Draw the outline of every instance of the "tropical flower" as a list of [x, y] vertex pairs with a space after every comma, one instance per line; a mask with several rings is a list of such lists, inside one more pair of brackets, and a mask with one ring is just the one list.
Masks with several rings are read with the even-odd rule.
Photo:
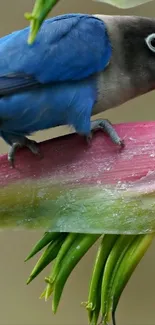
[[46, 232], [43, 237], [33, 248], [26, 260], [30, 258], [43, 249], [44, 250], [26, 282], [30, 283], [49, 263], [53, 263], [50, 274], [45, 278], [46, 288], [41, 296], [46, 300], [52, 295], [52, 309], [55, 314], [66, 282], [73, 269], [90, 248], [99, 240], [99, 246], [91, 278], [87, 302], [82, 304], [87, 308], [90, 324], [97, 324], [100, 314], [102, 323], [108, 325], [112, 320], [115, 325], [115, 313], [121, 294], [137, 265], [154, 239], [155, 231], [155, 172], [155, 122], [146, 123], [132, 123], [116, 125], [116, 130], [125, 143], [125, 149], [117, 148], [103, 132], [98, 132], [94, 135], [91, 146], [88, 146], [84, 139], [77, 135], [69, 135], [41, 143], [40, 148], [44, 158], [42, 159], [34, 157], [28, 150], [20, 150], [16, 158], [16, 169], [10, 169], [5, 155], [0, 158], [1, 165], [0, 174], [0, 228], [10, 227], [14, 229], [42, 229]]

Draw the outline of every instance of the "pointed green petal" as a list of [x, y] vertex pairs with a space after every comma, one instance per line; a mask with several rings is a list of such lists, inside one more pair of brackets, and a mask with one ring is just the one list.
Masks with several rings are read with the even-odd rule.
[[53, 241], [57, 239], [59, 236], [60, 238], [60, 233], [46, 232], [42, 238], [38, 241], [32, 249], [28, 256], [26, 257], [25, 261], [27, 261], [31, 258], [36, 254], [48, 244]]
[[50, 243], [44, 252], [39, 259], [32, 271], [27, 281], [27, 285], [28, 284], [44, 269], [49, 263], [55, 259], [64, 240], [66, 236], [65, 234], [61, 234], [56, 240]]

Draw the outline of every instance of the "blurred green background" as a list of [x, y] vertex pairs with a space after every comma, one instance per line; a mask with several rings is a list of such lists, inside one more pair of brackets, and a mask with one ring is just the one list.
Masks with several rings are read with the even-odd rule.
[[[80, 302], [87, 300], [88, 286], [95, 255], [96, 247], [91, 250], [74, 271], [65, 288], [60, 307], [56, 316], [52, 315], [50, 301], [45, 304], [44, 300], [39, 300], [39, 296], [44, 287], [44, 276], [48, 274], [48, 270], [44, 272], [30, 285], [26, 286], [26, 280], [36, 260], [29, 261], [25, 264], [24, 259], [29, 252], [33, 244], [42, 236], [43, 232], [12, 231], [1, 231], [0, 237], [0, 325], [83, 325], [87, 324], [87, 315], [84, 308], [80, 306]], [[155, 325], [155, 276], [155, 242], [148, 251], [132, 277], [122, 296], [117, 313], [117, 323], [120, 325]], [[155, 1], [151, 2], [139, 7], [128, 10], [121, 10], [89, 0], [61, 0], [51, 14], [54, 15], [71, 12], [76, 12], [124, 15], [138, 15], [154, 17], [155, 13]], [[118, 108], [104, 113], [103, 116], [110, 119], [114, 123], [144, 120], [155, 120], [155, 93], [153, 92], [137, 99], [133, 100]], [[0, 37], [15, 30], [20, 29], [26, 26], [27, 22], [24, 18], [24, 12], [32, 10], [34, 1], [28, 0], [0, 0]], [[39, 141], [60, 135], [70, 131], [68, 128], [57, 128], [36, 134], [33, 138]], [[0, 139], [0, 153], [6, 152], [7, 148], [6, 144]]]

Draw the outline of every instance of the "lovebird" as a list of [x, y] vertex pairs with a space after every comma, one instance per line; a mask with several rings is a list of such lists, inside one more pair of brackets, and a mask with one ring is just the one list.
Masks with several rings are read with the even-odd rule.
[[145, 17], [127, 16], [115, 16], [80, 14], [73, 13], [59, 16], [45, 20], [33, 45], [28, 45], [27, 40], [30, 31], [28, 27], [0, 38], [0, 136], [11, 146], [7, 156], [9, 161], [13, 166], [16, 149], [26, 145], [34, 154], [39, 154], [38, 144], [26, 137], [38, 131], [62, 125], [68, 125], [74, 128], [75, 132], [86, 137], [89, 142], [93, 133], [96, 129], [101, 129], [110, 136], [111, 140], [119, 146], [123, 146], [124, 142], [115, 131], [110, 121], [102, 119], [91, 121], [91, 116], [117, 106], [131, 99], [155, 89], [155, 19]]

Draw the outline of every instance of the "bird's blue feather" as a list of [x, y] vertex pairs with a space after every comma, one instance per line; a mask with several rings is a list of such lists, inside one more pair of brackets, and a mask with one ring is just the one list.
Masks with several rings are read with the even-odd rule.
[[[109, 37], [108, 37], [105, 25], [102, 21], [92, 16], [83, 14], [71, 14], [60, 16], [46, 20], [39, 32], [35, 43], [31, 46], [27, 45], [27, 40], [29, 31], [29, 27], [11, 34], [0, 39], [0, 95], [3, 91], [3, 88], [6, 94], [7, 81], [8, 83], [8, 94], [11, 89], [11, 82], [12, 84], [12, 88], [17, 92], [17, 83], [19, 88], [28, 87], [28, 82], [24, 82], [26, 78], [29, 77], [29, 83], [45, 83], [61, 81], [80, 80], [100, 71], [104, 70], [111, 57], [111, 47]], [[13, 75], [15, 80], [9, 78]]]
[[5, 135], [5, 140], [10, 144], [9, 137], [13, 135], [28, 135], [39, 130], [47, 129], [53, 127], [63, 125], [68, 125], [73, 126], [78, 133], [87, 135], [90, 131], [90, 119], [93, 105], [97, 98], [96, 79], [92, 77], [92, 79], [81, 81], [77, 81], [75, 84], [71, 82], [53, 84], [53, 87], [49, 86], [43, 86], [40, 90], [36, 89], [22, 93], [22, 92], [12, 96], [0, 98], [0, 130], [2, 130]]
[[40, 85], [35, 78], [32, 78], [22, 74], [11, 74], [7, 76], [0, 77], [0, 87], [1, 85], [0, 92], [0, 96], [7, 96], [13, 94], [14, 94], [17, 92], [26, 90], [31, 89], [35, 86], [35, 87]]
[[97, 99], [97, 73], [104, 70], [111, 57], [111, 45], [107, 33], [105, 25], [102, 21], [89, 15], [79, 14], [71, 14], [56, 17], [45, 21], [40, 31], [34, 44], [30, 47], [27, 43], [29, 28], [15, 32], [0, 39], [0, 134], [10, 145], [14, 141], [15, 136], [19, 137], [31, 134], [37, 131], [60, 125], [72, 125], [78, 133], [88, 135], [90, 132], [90, 119], [93, 106]]

